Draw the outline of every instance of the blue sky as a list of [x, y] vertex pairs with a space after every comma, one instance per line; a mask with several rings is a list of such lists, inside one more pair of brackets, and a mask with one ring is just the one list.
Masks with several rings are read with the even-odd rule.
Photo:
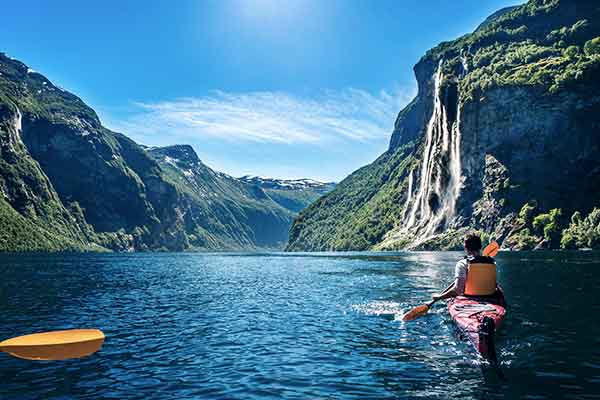
[[339, 181], [354, 170], [374, 160], [387, 146], [397, 112], [414, 96], [416, 89], [412, 68], [425, 51], [441, 41], [450, 40], [473, 30], [486, 16], [503, 7], [523, 3], [510, 0], [301, 0], [111, 1], [33, 1], [3, 3], [0, 49], [44, 74], [56, 84], [72, 91], [97, 110], [104, 124], [146, 145], [192, 144], [205, 164], [235, 176], [247, 174], [285, 178], [308, 178]]

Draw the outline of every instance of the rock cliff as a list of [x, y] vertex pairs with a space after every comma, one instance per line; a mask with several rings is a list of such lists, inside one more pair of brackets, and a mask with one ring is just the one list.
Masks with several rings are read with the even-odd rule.
[[565, 218], [577, 211], [589, 212], [600, 203], [600, 162], [597, 156], [600, 144], [600, 4], [593, 1], [533, 0], [521, 6], [502, 10], [489, 18], [472, 33], [450, 42], [443, 43], [428, 52], [414, 67], [419, 92], [412, 102], [398, 114], [388, 151], [370, 165], [356, 172], [339, 184], [335, 190], [301, 213], [292, 226], [288, 250], [404, 249], [457, 248], [465, 230], [475, 230], [504, 242], [506, 247], [519, 248], [524, 232], [538, 242], [546, 240], [544, 229], [520, 218], [520, 212], [529, 204], [541, 215], [556, 209]]

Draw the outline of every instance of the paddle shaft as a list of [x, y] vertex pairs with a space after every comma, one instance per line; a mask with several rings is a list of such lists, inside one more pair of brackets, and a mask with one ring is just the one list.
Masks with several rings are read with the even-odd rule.
[[[426, 304], [428, 308], [429, 308], [439, 300], [437, 299], [435, 299]], [[449, 286], [442, 291], [442, 293], [444, 293], [452, 287], [456, 283], [452, 282]]]

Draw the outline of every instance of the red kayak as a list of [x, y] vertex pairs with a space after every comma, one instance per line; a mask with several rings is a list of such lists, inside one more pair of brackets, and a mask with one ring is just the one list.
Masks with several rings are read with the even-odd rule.
[[496, 293], [491, 296], [479, 297], [467, 296], [460, 296], [448, 301], [448, 309], [451, 316], [463, 334], [467, 336], [470, 341], [483, 357], [497, 364], [497, 360], [494, 342], [494, 336], [496, 331], [501, 324], [506, 312], [503, 291], [499, 287]]

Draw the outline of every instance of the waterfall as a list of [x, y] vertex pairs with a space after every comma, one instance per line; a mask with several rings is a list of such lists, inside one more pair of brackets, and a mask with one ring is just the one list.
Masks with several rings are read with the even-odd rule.
[[22, 129], [22, 116], [19, 109], [17, 107], [17, 114], [15, 120], [15, 128], [17, 135], [20, 135], [20, 133]]
[[469, 72], [468, 68], [468, 64], [466, 54], [463, 52], [461, 52], [460, 61], [461, 59], [462, 69], [462, 74], [465, 75]]
[[[406, 204], [410, 204], [411, 201], [413, 196], [413, 186], [414, 174], [414, 170], [413, 168], [410, 172], [408, 180], [408, 191], [407, 195]], [[405, 207], [403, 214], [403, 218], [405, 219], [408, 211], [408, 207]]]
[[[461, 176], [460, 143], [461, 134], [460, 129], [460, 107], [458, 103], [458, 96], [449, 99], [448, 90], [441, 90], [444, 79], [441, 60], [435, 73], [434, 80], [433, 111], [427, 126], [418, 186], [416, 193], [412, 193], [413, 178], [412, 173], [409, 177], [409, 195], [406, 201], [404, 231], [415, 236], [417, 240], [422, 240], [438, 232], [439, 228], [446, 228], [452, 221], [455, 215], [457, 200], [460, 194], [462, 181]], [[456, 111], [450, 111], [449, 107], [455, 105], [447, 103], [456, 101]]]
[[13, 122], [13, 126], [14, 134], [10, 133], [8, 137], [8, 145], [12, 151], [16, 151], [21, 143], [22, 119], [22, 115], [19, 109], [17, 108], [15, 117]]

